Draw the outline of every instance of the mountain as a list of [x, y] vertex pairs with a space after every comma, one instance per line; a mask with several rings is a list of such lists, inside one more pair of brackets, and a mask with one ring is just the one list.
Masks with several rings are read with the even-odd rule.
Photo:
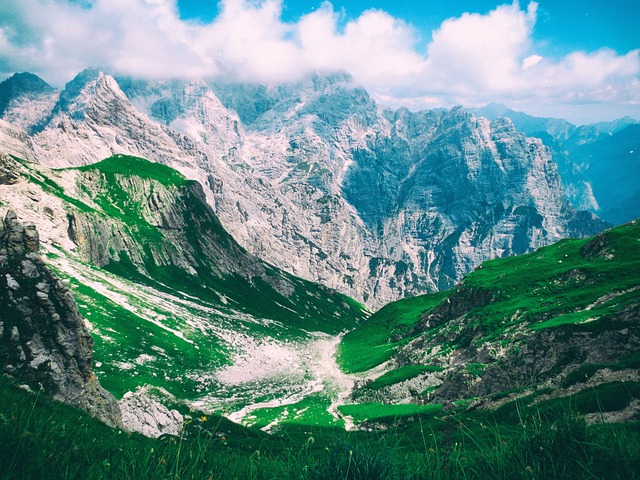
[[390, 405], [379, 409], [391, 414], [395, 404], [446, 405], [468, 398], [473, 408], [492, 411], [517, 399], [522, 406], [535, 405], [540, 411], [565, 399], [592, 421], [638, 421], [640, 417], [637, 400], [640, 393], [640, 330], [637, 320], [640, 313], [640, 221], [635, 221], [583, 240], [564, 240], [525, 255], [486, 262], [465, 277], [456, 288], [446, 292], [395, 302], [378, 311], [363, 324], [343, 337], [339, 350], [339, 362], [348, 372], [360, 372], [362, 379], [350, 398], [358, 404], [349, 408], [354, 412], [371, 402]]
[[550, 135], [556, 141], [565, 141], [579, 128], [567, 121], [562, 119], [532, 116], [525, 113], [511, 109], [503, 104], [492, 103], [480, 108], [470, 109], [475, 115], [485, 117], [490, 120], [494, 120], [505, 117], [510, 119], [519, 131], [530, 136], [535, 136], [541, 132], [545, 132]]
[[97, 70], [85, 70], [66, 86], [51, 114], [40, 122], [41, 128], [29, 138], [35, 158], [42, 164], [61, 167], [91, 164], [115, 154], [133, 155], [171, 166], [205, 186], [204, 194], [226, 230], [248, 251], [295, 275], [327, 285], [375, 308], [401, 297], [448, 288], [485, 259], [525, 252], [568, 236], [584, 236], [601, 230], [606, 225], [592, 215], [575, 211], [563, 197], [560, 180], [549, 149], [518, 132], [512, 123], [501, 120], [490, 122], [460, 110], [419, 112], [384, 110], [345, 74], [316, 76], [301, 82], [271, 87], [223, 84], [205, 81], [116, 79]]
[[[392, 142], [384, 140], [363, 151], [350, 170], [345, 182], [346, 198], [351, 201], [381, 237], [402, 238], [400, 261], [408, 265], [409, 276], [404, 283], [431, 284], [433, 290], [448, 289], [469, 270], [486, 259], [522, 253], [536, 246], [552, 242], [563, 236], [582, 236], [588, 227], [595, 233], [603, 225], [596, 219], [574, 211], [563, 197], [559, 175], [548, 151], [541, 143], [518, 133], [510, 121], [478, 119], [460, 109], [454, 109], [446, 114], [437, 117], [428, 130], [424, 123], [420, 126], [429, 136], [415, 146], [407, 139], [416, 137], [405, 125], [403, 117], [397, 118]], [[397, 150], [409, 150], [412, 161], [399, 168]], [[394, 281], [402, 281], [402, 273], [395, 269]], [[361, 194], [365, 186], [373, 189], [367, 197]], [[393, 173], [399, 174], [399, 182], [389, 181]], [[384, 205], [384, 211], [366, 211]]]
[[35, 75], [28, 73], [17, 73], [0, 84], [0, 118], [28, 132], [32, 133], [38, 126], [52, 111], [58, 99], [59, 92]]
[[[103, 477], [114, 472], [177, 472], [211, 475], [212, 464], [230, 478], [249, 476], [258, 460], [265, 472], [308, 472], [310, 465], [325, 478], [339, 466], [342, 478], [355, 468], [365, 477], [404, 478], [421, 471], [426, 477], [442, 465], [455, 472], [520, 472], [523, 464], [545, 477], [559, 471], [620, 472], [620, 478], [633, 478], [637, 448], [640, 334], [636, 325], [639, 309], [640, 223], [634, 222], [583, 240], [564, 240], [526, 255], [484, 262], [453, 290], [391, 303], [365, 322], [353, 301], [283, 273], [246, 254], [219, 226], [198, 185], [166, 166], [131, 157], [115, 156], [92, 165], [56, 170], [4, 155], [1, 166], [0, 208], [17, 207], [19, 215], [38, 220], [41, 238], [33, 227], [21, 227], [11, 212], [3, 224], [9, 270], [2, 269], [0, 292], [4, 306], [14, 291], [25, 292], [33, 270], [49, 280], [54, 269], [62, 279], [28, 290], [28, 303], [45, 306], [43, 292], [54, 302], [62, 294], [64, 309], [78, 299], [73, 325], [88, 324], [95, 341], [94, 369], [105, 386], [119, 396], [129, 422], [132, 408], [146, 435], [158, 435], [147, 427], [170, 414], [181, 425], [156, 441], [98, 427], [82, 415], [14, 388], [2, 377], [0, 424], [5, 441], [0, 451], [4, 472], [56, 470], [63, 477]], [[18, 339], [27, 362], [37, 339], [47, 346], [53, 337], [45, 330], [27, 342], [21, 327]], [[264, 437], [210, 414], [215, 411], [273, 433]], [[21, 354], [13, 340], [11, 367]], [[338, 344], [340, 372], [331, 358]], [[85, 468], [86, 459], [108, 458]], [[40, 243], [45, 261], [33, 256]], [[85, 348], [77, 357], [91, 359]], [[345, 335], [336, 335], [343, 327], [352, 330]], [[450, 463], [455, 452], [465, 456]], [[342, 425], [359, 432], [343, 432]]]
[[[95, 340], [94, 369], [104, 386], [120, 400], [125, 427], [155, 435], [176, 431], [175, 422], [183, 420], [157, 405], [172, 403], [243, 417], [264, 402], [286, 402], [311, 396], [329, 406], [336, 398], [335, 372], [326, 370], [341, 331], [351, 329], [368, 315], [360, 304], [330, 289], [289, 275], [245, 252], [223, 228], [205, 200], [202, 187], [171, 168], [135, 157], [118, 155], [88, 166], [55, 170], [4, 155], [0, 170], [7, 180], [0, 190], [0, 212], [12, 207], [18, 216], [37, 223], [47, 264], [70, 288]], [[154, 414], [156, 421], [150, 421], [145, 412]]]
[[594, 196], [598, 203], [597, 213], [603, 218], [614, 224], [623, 223], [633, 218], [640, 216], [640, 189], [637, 184], [640, 179], [640, 122], [616, 130], [612, 132], [602, 133], [589, 141], [577, 142], [573, 145], [568, 147], [569, 157], [589, 181]]
[[[208, 84], [202, 81], [146, 81], [111, 77], [93, 69], [83, 72], [66, 87], [44, 128], [31, 138], [38, 161], [55, 166], [90, 164], [117, 152], [139, 156], [173, 166], [204, 185], [207, 198], [227, 230], [251, 252], [291, 272], [333, 287], [375, 307], [399, 297], [448, 287], [484, 259], [516, 253], [571, 235], [591, 234], [604, 227], [597, 219], [578, 214], [563, 200], [549, 153], [527, 140], [511, 126], [492, 124], [457, 110], [416, 113], [384, 111], [346, 75], [317, 76], [301, 83], [272, 87]], [[513, 166], [495, 191], [484, 192], [504, 164]], [[465, 201], [469, 187], [476, 194], [472, 201]], [[512, 145], [499, 150], [496, 141]], [[217, 89], [226, 106], [211, 89]], [[242, 115], [226, 107], [237, 107]]]
[[[203, 81], [146, 81], [116, 78], [88, 69], [71, 82], [31, 134], [0, 120], [0, 211], [0, 300], [9, 316], [0, 333], [6, 366], [46, 380], [47, 360], [60, 364], [55, 344], [75, 358], [81, 376], [95, 378], [118, 399], [124, 426], [158, 440], [98, 428], [87, 417], [15, 388], [6, 378], [0, 378], [0, 463], [6, 473], [92, 478], [160, 476], [242, 478], [255, 476], [317, 478], [429, 478], [437, 471], [448, 477], [540, 477], [631, 476], [637, 465], [639, 310], [640, 223], [634, 222], [585, 239], [554, 240], [600, 231], [606, 224], [590, 213], [576, 211], [565, 198], [551, 151], [540, 139], [524, 136], [507, 118], [481, 119], [461, 108], [414, 113], [382, 109], [346, 75], [334, 75], [276, 87], [217, 85]], [[325, 284], [356, 293], [373, 306], [399, 296], [440, 289], [439, 293], [392, 302], [370, 316], [363, 306]], [[68, 319], [70, 338], [51, 331], [57, 315]], [[323, 286], [295, 276], [274, 265], [283, 263], [323, 282]], [[38, 319], [36, 335], [23, 334]]]
[[51, 272], [39, 255], [39, 236], [34, 226], [21, 224], [13, 211], [9, 210], [0, 224], [0, 315], [0, 361], [4, 372], [24, 383], [28, 389], [38, 390], [55, 399], [86, 410], [93, 416], [114, 427], [122, 426], [120, 411], [113, 395], [103, 389], [95, 375], [92, 368], [93, 342], [71, 293], [58, 276]]
[[611, 224], [620, 224], [633, 220], [639, 216], [638, 190], [634, 187], [640, 180], [635, 159], [640, 140], [638, 130], [640, 123], [628, 116], [614, 121], [577, 126], [560, 119], [533, 117], [498, 104], [490, 104], [485, 107], [471, 110], [475, 113], [491, 119], [505, 117], [513, 121], [519, 131], [542, 140], [550, 149], [562, 180], [565, 194], [577, 208], [592, 211]]

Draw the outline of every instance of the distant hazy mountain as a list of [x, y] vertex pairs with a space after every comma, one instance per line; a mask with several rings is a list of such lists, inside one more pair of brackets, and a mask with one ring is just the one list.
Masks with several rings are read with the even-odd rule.
[[550, 148], [562, 179], [565, 194], [577, 208], [590, 210], [609, 222], [617, 225], [638, 218], [640, 212], [640, 175], [638, 171], [640, 139], [639, 129], [640, 122], [629, 117], [624, 117], [614, 121], [577, 126], [560, 119], [534, 117], [499, 104], [490, 104], [485, 107], [471, 110], [475, 113], [491, 119], [503, 117], [510, 118], [518, 130], [528, 135], [542, 139], [543, 143]]

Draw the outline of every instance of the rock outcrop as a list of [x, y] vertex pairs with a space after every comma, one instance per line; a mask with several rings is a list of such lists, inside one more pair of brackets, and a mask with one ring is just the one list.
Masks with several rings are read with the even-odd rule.
[[20, 170], [17, 162], [8, 155], [0, 152], [0, 185], [10, 185], [15, 184], [19, 182], [21, 177], [19, 171]]
[[4, 371], [30, 386], [34, 390], [41, 390], [55, 399], [86, 410], [95, 417], [112, 426], [122, 426], [120, 412], [114, 397], [102, 388], [92, 370], [92, 351], [93, 341], [84, 323], [71, 292], [57, 276], [49, 270], [39, 255], [39, 237], [35, 225], [21, 225], [13, 211], [9, 211], [0, 226], [0, 363]]
[[[124, 426], [127, 430], [140, 433], [148, 437], [155, 438], [165, 435], [179, 435], [183, 429], [184, 417], [176, 410], [170, 410], [159, 401], [154, 398], [154, 394], [149, 387], [143, 387], [134, 392], [127, 392], [120, 401], [119, 405], [122, 412], [122, 419]], [[164, 396], [170, 396], [169, 392], [163, 391], [159, 392]]]

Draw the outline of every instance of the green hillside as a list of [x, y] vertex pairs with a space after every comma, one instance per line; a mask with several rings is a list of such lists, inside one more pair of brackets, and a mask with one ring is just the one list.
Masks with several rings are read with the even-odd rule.
[[[260, 402], [296, 403], [312, 393], [328, 405], [334, 394], [330, 386], [318, 393], [317, 383], [323, 385], [314, 365], [324, 344], [336, 334], [352, 328], [368, 314], [357, 302], [332, 290], [285, 273], [247, 253], [228, 234], [206, 202], [202, 187], [169, 167], [133, 157], [117, 155], [91, 166], [55, 170], [19, 160], [20, 175], [48, 200], [35, 205], [40, 211], [23, 213], [32, 221], [44, 225], [58, 214], [69, 225], [64, 233], [77, 245], [73, 252], [56, 243], [45, 247], [49, 264], [71, 287], [95, 340], [95, 370], [102, 384], [118, 397], [145, 385], [160, 387], [176, 398], [208, 410], [230, 413]], [[42, 205], [61, 202], [63, 211], [45, 213]]]
[[585, 240], [564, 240], [526, 255], [486, 262], [465, 277], [457, 288], [444, 293], [395, 302], [382, 309], [344, 337], [339, 348], [339, 361], [344, 370], [362, 372], [367, 379], [352, 395], [354, 412], [359, 402], [368, 411], [376, 401], [381, 411], [388, 409], [385, 405], [408, 399], [417, 404], [452, 405], [464, 400], [485, 409], [496, 408], [507, 400], [526, 399], [526, 404], [535, 405], [573, 397], [576, 409], [587, 415], [601, 412], [603, 419], [640, 419], [636, 406], [639, 398], [640, 369], [640, 222], [632, 222]]
[[[488, 478], [638, 478], [640, 453], [640, 222], [633, 222], [584, 240], [566, 240], [526, 255], [486, 262], [469, 275], [453, 290], [391, 303], [369, 317], [358, 303], [331, 290], [294, 277], [246, 253], [224, 229], [205, 201], [201, 186], [166, 167], [132, 157], [115, 156], [92, 166], [54, 170], [20, 161], [19, 172], [25, 183], [2, 187], [1, 209], [23, 205], [20, 212], [55, 237], [43, 247], [48, 264], [71, 289], [94, 338], [94, 370], [103, 386], [118, 397], [144, 386], [153, 386], [156, 398], [186, 418], [183, 433], [154, 440], [108, 428], [79, 411], [23, 389], [7, 376], [0, 379], [0, 478], [297, 478], [301, 479]], [[21, 204], [12, 199], [23, 192], [37, 200]]]
[[511, 401], [498, 415], [451, 411], [445, 416], [434, 406], [405, 406], [395, 410], [409, 412], [414, 421], [381, 433], [365, 431], [354, 432], [309, 426], [303, 428], [287, 427], [276, 435], [268, 435], [258, 430], [242, 427], [223, 418], [183, 409], [190, 417], [181, 435], [153, 439], [107, 427], [84, 412], [20, 388], [4, 375], [0, 380], [0, 471], [1, 479], [79, 479], [88, 480], [110, 478], [145, 479], [199, 479], [214, 478], [223, 480], [287, 478], [305, 480], [343, 479], [457, 479], [606, 478], [631, 480], [640, 477], [640, 430], [636, 424], [587, 425], [581, 417], [559, 410], [528, 410]]

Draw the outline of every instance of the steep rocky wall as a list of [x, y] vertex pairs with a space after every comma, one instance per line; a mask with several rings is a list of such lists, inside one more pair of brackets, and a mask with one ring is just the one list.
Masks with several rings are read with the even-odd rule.
[[96, 70], [86, 70], [67, 85], [51, 114], [30, 139], [39, 162], [53, 166], [89, 165], [117, 153], [138, 156], [175, 167], [188, 178], [200, 181], [207, 199], [227, 231], [247, 251], [291, 273], [347, 294], [375, 308], [402, 297], [448, 288], [484, 260], [528, 251], [568, 236], [587, 236], [605, 227], [591, 215], [578, 214], [563, 197], [561, 181], [551, 155], [541, 142], [517, 132], [510, 120], [476, 118], [459, 107], [449, 111], [411, 112], [405, 109], [386, 111], [345, 75], [331, 75], [269, 89], [217, 86], [224, 100], [239, 112], [226, 108], [204, 80], [164, 81], [117, 79]]
[[3, 370], [36, 390], [41, 389], [53, 398], [86, 410], [97, 418], [112, 426], [121, 426], [120, 411], [114, 397], [102, 388], [92, 370], [92, 351], [93, 341], [86, 327], [71, 293], [58, 277], [49, 270], [38, 254], [39, 238], [35, 226], [21, 224], [13, 211], [9, 211], [0, 226], [0, 364]]
[[248, 278], [264, 275], [264, 269], [258, 259], [247, 254], [224, 230], [208, 205], [200, 183], [185, 181], [179, 184], [164, 184], [156, 179], [146, 178], [136, 175], [110, 174], [91, 169], [69, 173], [75, 176], [73, 195], [86, 204], [98, 206], [96, 210], [75, 209], [67, 214], [69, 238], [79, 247], [79, 253], [92, 263], [101, 267], [112, 261], [119, 261], [122, 254], [126, 254], [131, 262], [143, 272], [146, 264], [161, 267], [170, 266], [195, 275], [200, 268], [206, 269], [209, 274], [219, 277], [233, 274]]

